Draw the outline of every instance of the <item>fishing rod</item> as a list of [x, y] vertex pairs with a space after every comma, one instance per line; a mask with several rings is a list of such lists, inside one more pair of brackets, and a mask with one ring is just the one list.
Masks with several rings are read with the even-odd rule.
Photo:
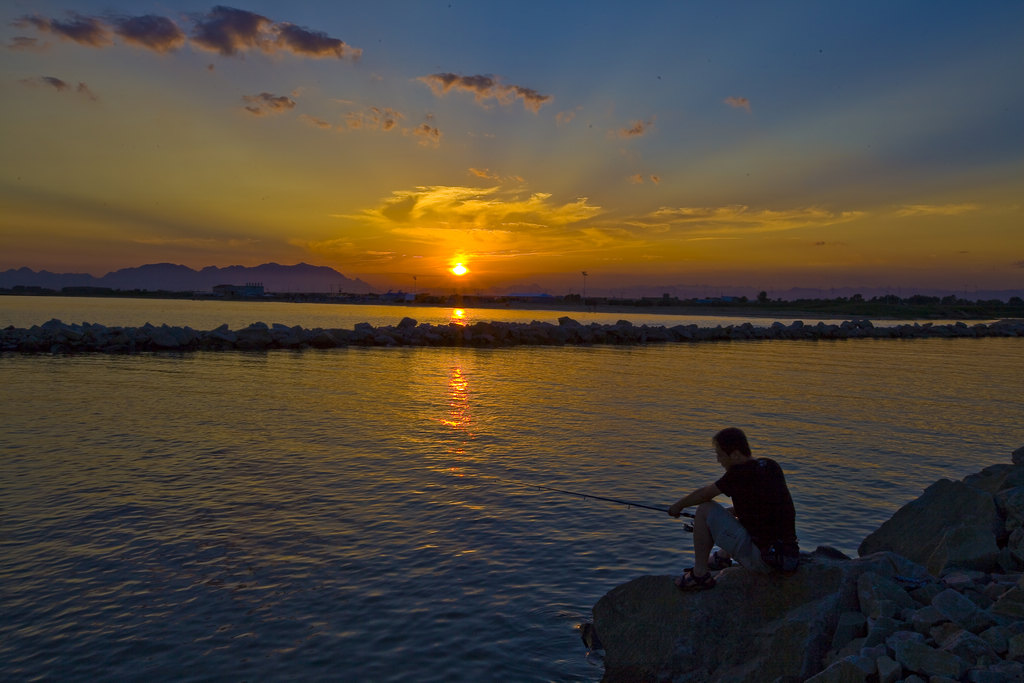
[[[660, 512], [668, 513], [668, 508], [656, 507], [640, 503], [614, 498], [556, 488], [537, 484], [530, 484], [523, 482], [510, 481], [508, 482], [519, 486], [536, 488], [568, 495], [577, 496], [587, 499], [593, 499], [634, 507], [652, 510]], [[682, 512], [681, 516], [691, 518], [695, 517], [692, 513]], [[688, 531], [692, 531], [692, 525], [686, 522], [683, 527]]]

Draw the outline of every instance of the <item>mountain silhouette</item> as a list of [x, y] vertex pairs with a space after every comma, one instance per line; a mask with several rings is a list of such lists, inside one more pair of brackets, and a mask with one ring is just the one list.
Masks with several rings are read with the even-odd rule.
[[102, 287], [121, 290], [211, 291], [214, 286], [223, 284], [240, 285], [248, 283], [261, 283], [267, 292], [367, 292], [373, 288], [360, 279], [351, 279], [330, 267], [305, 264], [286, 265], [268, 263], [253, 267], [237, 266], [220, 267], [209, 266], [197, 271], [186, 266], [169, 263], [156, 263], [112, 271], [99, 278], [84, 273], [54, 273], [44, 270], [37, 272], [28, 268], [12, 269], [0, 273], [0, 288], [12, 288], [17, 286], [36, 287], [59, 290], [65, 287]]

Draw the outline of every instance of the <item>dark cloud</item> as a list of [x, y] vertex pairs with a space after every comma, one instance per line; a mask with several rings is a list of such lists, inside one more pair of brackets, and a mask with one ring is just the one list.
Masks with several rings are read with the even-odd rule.
[[235, 55], [238, 51], [256, 47], [265, 49], [267, 41], [266, 30], [272, 22], [267, 17], [247, 11], [223, 6], [216, 6], [206, 14], [194, 20], [195, 26], [191, 40], [204, 48], [214, 51], [226, 56]]
[[553, 96], [541, 94], [533, 89], [515, 85], [504, 85], [494, 76], [482, 75], [464, 76], [452, 73], [439, 73], [421, 77], [417, 79], [427, 84], [437, 96], [441, 96], [454, 89], [472, 93], [478, 103], [493, 98], [503, 105], [511, 104], [517, 99], [522, 99], [525, 108], [536, 112], [546, 103], [553, 100]]
[[[357, 61], [363, 51], [322, 32], [311, 30], [286, 22], [275, 22], [266, 16], [245, 10], [224, 6], [216, 6], [205, 13], [191, 16], [191, 41], [200, 48], [230, 56], [253, 49], [269, 53], [284, 51], [300, 56], [350, 58]], [[121, 16], [106, 21], [100, 18], [71, 13], [67, 22], [38, 15], [25, 16], [15, 22], [15, 26], [35, 29], [86, 45], [100, 47], [112, 44], [112, 33], [127, 42], [159, 52], [167, 52], [183, 46], [187, 39], [185, 31], [169, 18], [155, 15]], [[20, 37], [10, 46], [16, 50], [34, 46], [33, 39]], [[531, 97], [530, 93], [523, 93], [522, 98]]]
[[[52, 87], [59, 92], [70, 91], [73, 86], [68, 82], [56, 77], [50, 76], [39, 76], [39, 77], [27, 79], [21, 79], [20, 83], [27, 86], [47, 86]], [[85, 83], [80, 82], [74, 87], [74, 91], [84, 96], [92, 101], [97, 101], [98, 97], [91, 91]]]
[[153, 15], [145, 15], [134, 17], [122, 17], [113, 20], [115, 33], [127, 42], [159, 52], [167, 52], [181, 47], [185, 41], [185, 33], [169, 18]]
[[41, 32], [54, 34], [63, 39], [94, 47], [100, 47], [111, 44], [110, 30], [100, 19], [85, 16], [75, 13], [69, 13], [69, 21], [62, 21], [37, 15], [26, 16], [13, 23], [18, 27], [34, 27]]
[[1020, 268], [1024, 269], [1024, 261], [1017, 261], [1011, 264], [1011, 266], [1015, 268]]
[[246, 103], [245, 109], [255, 115], [259, 116], [282, 113], [295, 107], [297, 102], [286, 96], [276, 96], [270, 93], [264, 92], [257, 95], [247, 95], [242, 98]]
[[331, 37], [325, 33], [308, 29], [286, 22], [274, 22], [266, 16], [243, 10], [218, 5], [205, 15], [196, 19], [192, 40], [202, 47], [229, 56], [250, 49], [257, 49], [269, 53], [280, 49], [300, 56], [350, 58], [356, 60], [362, 55], [362, 50], [351, 46], [339, 39]]
[[336, 56], [340, 59], [346, 57], [358, 60], [362, 53], [361, 49], [350, 46], [339, 39], [329, 37], [326, 33], [308, 30], [289, 23], [280, 23], [274, 27], [277, 37], [278, 45], [297, 54], [318, 57]]

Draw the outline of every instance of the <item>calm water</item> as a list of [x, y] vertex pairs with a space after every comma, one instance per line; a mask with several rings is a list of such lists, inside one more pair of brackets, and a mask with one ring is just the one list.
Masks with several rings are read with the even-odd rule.
[[[658, 513], [559, 495], [509, 482], [535, 483], [664, 505], [719, 475], [708, 439], [721, 425], [745, 426], [756, 452], [782, 461], [796, 501], [802, 546], [829, 544], [852, 555], [864, 536], [938, 477], [958, 478], [1000, 461], [1024, 443], [1024, 343], [1020, 339], [756, 342], [616, 348], [402, 349], [351, 348], [326, 351], [120, 356], [0, 356], [0, 677], [7, 679], [199, 680], [596, 681], [601, 663], [587, 656], [575, 629], [605, 591], [638, 575], [676, 573], [689, 563], [689, 539], [678, 522]], [[148, 302], [112, 301], [84, 316], [37, 314], [73, 321], [134, 324]], [[231, 321], [226, 307], [217, 321], [149, 320], [205, 328]]]

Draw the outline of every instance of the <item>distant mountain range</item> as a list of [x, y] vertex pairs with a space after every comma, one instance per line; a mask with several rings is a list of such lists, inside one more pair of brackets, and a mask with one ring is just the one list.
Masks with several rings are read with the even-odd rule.
[[54, 273], [44, 270], [37, 272], [28, 268], [12, 269], [0, 273], [0, 288], [12, 288], [17, 286], [36, 287], [59, 290], [65, 287], [101, 287], [119, 290], [158, 290], [208, 292], [217, 284], [243, 285], [249, 283], [261, 283], [267, 292], [367, 293], [373, 288], [360, 279], [350, 279], [330, 267], [305, 264], [285, 265], [268, 263], [253, 267], [235, 266], [223, 267], [209, 266], [197, 271], [183, 265], [159, 263], [117, 270], [100, 277], [82, 273]]

